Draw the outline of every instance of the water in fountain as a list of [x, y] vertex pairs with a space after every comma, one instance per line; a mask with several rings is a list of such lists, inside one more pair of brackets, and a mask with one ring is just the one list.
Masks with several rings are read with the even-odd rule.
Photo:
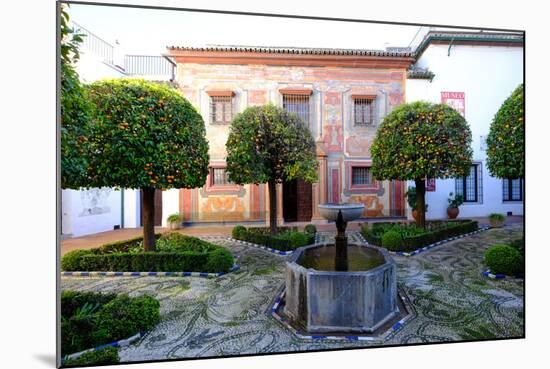
[[[322, 271], [336, 271], [335, 262], [336, 248], [333, 244], [305, 250], [296, 262], [304, 267]], [[385, 262], [383, 255], [376, 249], [353, 245], [347, 245], [348, 266], [347, 271], [367, 271], [381, 265]]]

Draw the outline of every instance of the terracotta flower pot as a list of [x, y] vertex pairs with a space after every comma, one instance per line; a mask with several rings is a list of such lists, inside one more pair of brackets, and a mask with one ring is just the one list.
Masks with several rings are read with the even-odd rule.
[[459, 210], [458, 208], [454, 208], [448, 207], [447, 210], [447, 214], [449, 218], [450, 219], [454, 219], [458, 216], [459, 212]]
[[417, 210], [412, 210], [412, 216], [414, 220], [417, 220]]
[[178, 222], [169, 222], [168, 225], [169, 225], [169, 229], [174, 230], [179, 229], [180, 227], [180, 223]]

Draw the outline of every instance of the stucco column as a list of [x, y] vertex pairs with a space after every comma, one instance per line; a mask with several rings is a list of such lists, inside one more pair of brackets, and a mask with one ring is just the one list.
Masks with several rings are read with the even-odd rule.
[[318, 221], [323, 220], [325, 219], [320, 215], [318, 205], [327, 202], [327, 183], [328, 179], [327, 172], [327, 156], [325, 152], [321, 149], [322, 142], [317, 142], [317, 150], [318, 172], [318, 182], [313, 184], [312, 189], [312, 220]]

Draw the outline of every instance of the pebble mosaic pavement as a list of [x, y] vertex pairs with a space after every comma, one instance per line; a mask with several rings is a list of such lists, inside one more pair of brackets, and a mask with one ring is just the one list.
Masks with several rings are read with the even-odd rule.
[[[240, 267], [238, 271], [218, 278], [178, 277], [62, 277], [62, 290], [73, 290], [127, 293], [133, 296], [150, 293], [160, 301], [163, 321], [135, 344], [120, 349], [120, 357], [123, 362], [237, 355], [244, 354], [316, 350], [351, 347], [439, 342], [524, 336], [523, 280], [511, 278], [495, 280], [483, 276], [483, 252], [490, 245], [520, 237], [523, 231], [521, 223], [498, 229], [493, 229], [442, 245], [413, 257], [393, 256], [398, 266], [398, 283], [408, 296], [417, 315], [385, 342], [312, 340], [301, 340], [270, 316], [270, 309], [277, 292], [284, 283], [284, 264], [287, 257], [279, 256], [254, 247], [238, 244], [220, 236], [205, 236], [201, 238], [230, 249], [234, 254]], [[349, 232], [350, 242], [361, 242], [356, 233]], [[335, 234], [321, 233], [321, 241], [329, 241]]]

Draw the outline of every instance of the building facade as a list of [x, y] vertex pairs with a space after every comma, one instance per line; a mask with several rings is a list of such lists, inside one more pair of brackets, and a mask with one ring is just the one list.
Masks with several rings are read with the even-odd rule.
[[[119, 48], [109, 44], [82, 28], [88, 34], [77, 69], [83, 82], [92, 82], [98, 79], [136, 77], [173, 83], [201, 114], [205, 123], [210, 153], [209, 175], [203, 188], [157, 191], [155, 226], [167, 226], [167, 215], [179, 212], [188, 223], [268, 222], [269, 212], [267, 185], [236, 185], [230, 181], [225, 170], [225, 145], [233, 117], [248, 107], [270, 103], [297, 114], [306, 122], [315, 140], [319, 172], [318, 182], [311, 184], [298, 180], [278, 185], [277, 197], [278, 223], [323, 221], [316, 205], [327, 202], [365, 203], [364, 218], [411, 218], [405, 199], [406, 188], [415, 184], [398, 181], [377, 181], [372, 177], [370, 147], [378, 127], [386, 115], [401, 103], [422, 100], [447, 103], [463, 114], [472, 130], [474, 156], [470, 175], [464, 178], [441, 180], [427, 179], [428, 220], [446, 218], [447, 199], [451, 192], [462, 194], [466, 200], [460, 209], [460, 217], [484, 216], [494, 212], [522, 216], [525, 190], [523, 180], [504, 180], [491, 177], [486, 167], [485, 141], [493, 117], [503, 102], [523, 79], [523, 35], [507, 33], [428, 31], [413, 52], [408, 48], [389, 48], [384, 51], [333, 49], [239, 47], [169, 47], [166, 56], [124, 55]], [[62, 233], [66, 236], [77, 236], [121, 228], [141, 227], [141, 199], [139, 190], [98, 189], [62, 191]]]
[[438, 103], [446, 103], [458, 110], [465, 118], [469, 125], [472, 133], [473, 160], [470, 174], [465, 178], [429, 180], [428, 190], [426, 197], [428, 206], [427, 219], [438, 219], [446, 217], [447, 202], [450, 192], [464, 195], [465, 202], [460, 208], [459, 217], [473, 217], [486, 216], [491, 213], [499, 213], [511, 215], [523, 215], [524, 193], [524, 184], [522, 179], [511, 180], [499, 179], [491, 176], [486, 166], [486, 139], [494, 116], [502, 104], [519, 84], [523, 83], [523, 68], [524, 38], [522, 34], [513, 33], [461, 32], [440, 31], [432, 30], [426, 34], [416, 50], [416, 61], [408, 75], [406, 102], [422, 100]]
[[317, 157], [319, 164], [319, 181], [311, 185], [299, 180], [280, 184], [278, 192], [278, 222], [306, 222], [320, 220], [317, 204], [327, 202], [352, 202], [366, 204], [364, 217], [400, 217], [405, 215], [404, 182], [377, 181], [372, 178], [370, 167], [372, 163], [369, 149], [379, 124], [392, 109], [405, 101], [407, 69], [413, 61], [412, 54], [408, 52], [324, 49], [219, 47], [207, 48], [169, 47], [169, 55], [176, 63], [176, 81], [182, 93], [198, 110], [204, 119], [210, 148], [210, 172], [205, 186], [197, 189], [164, 191], [172, 200], [163, 200], [163, 206], [173, 206], [174, 196], [178, 193], [179, 212], [190, 222], [227, 221], [265, 221], [268, 213], [267, 185], [236, 185], [230, 182], [225, 172], [226, 142], [232, 118], [247, 107], [271, 103], [299, 115], [307, 124], [316, 142]]

